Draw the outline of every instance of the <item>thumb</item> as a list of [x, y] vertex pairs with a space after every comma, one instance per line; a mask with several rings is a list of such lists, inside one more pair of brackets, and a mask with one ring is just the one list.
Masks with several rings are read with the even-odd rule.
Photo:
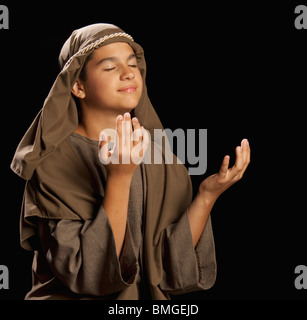
[[110, 161], [109, 156], [110, 158], [110, 153], [108, 150], [108, 138], [106, 134], [102, 131], [99, 136], [99, 147], [98, 154], [100, 162], [104, 164], [108, 164]]
[[221, 178], [225, 178], [227, 174], [228, 169], [230, 160], [230, 158], [227, 154], [223, 159], [222, 164], [220, 168], [219, 173], [218, 173]]

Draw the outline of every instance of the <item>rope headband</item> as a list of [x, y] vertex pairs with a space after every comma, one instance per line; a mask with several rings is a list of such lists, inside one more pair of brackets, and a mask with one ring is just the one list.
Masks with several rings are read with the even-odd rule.
[[64, 66], [63, 69], [67, 68], [71, 63], [74, 58], [87, 52], [93, 48], [97, 48], [98, 47], [104, 42], [109, 39], [111, 39], [117, 37], [124, 37], [132, 41], [134, 41], [132, 37], [128, 34], [123, 32], [117, 32], [119, 33], [115, 33], [108, 35], [107, 35], [97, 40], [80, 50], [72, 56], [69, 59]]

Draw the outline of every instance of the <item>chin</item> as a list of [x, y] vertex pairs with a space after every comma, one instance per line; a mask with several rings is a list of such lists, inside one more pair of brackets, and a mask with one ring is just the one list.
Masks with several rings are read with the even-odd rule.
[[127, 101], [126, 103], [122, 104], [122, 109], [126, 111], [124, 112], [129, 112], [131, 111], [138, 105], [139, 101], [140, 100], [131, 99], [131, 101]]
[[113, 109], [116, 109], [116, 112], [119, 116], [119, 114], [124, 115], [124, 113], [129, 112], [129, 113], [137, 106], [135, 105], [123, 105], [125, 106], [121, 105], [123, 106], [118, 106], [115, 108]]

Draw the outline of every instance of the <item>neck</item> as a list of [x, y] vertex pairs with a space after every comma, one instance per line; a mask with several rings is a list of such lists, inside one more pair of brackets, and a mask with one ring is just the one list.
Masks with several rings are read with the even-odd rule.
[[88, 110], [84, 112], [81, 107], [81, 117], [80, 122], [75, 132], [94, 140], [98, 141], [100, 132], [105, 129], [116, 129], [116, 119], [119, 114], [111, 110]]

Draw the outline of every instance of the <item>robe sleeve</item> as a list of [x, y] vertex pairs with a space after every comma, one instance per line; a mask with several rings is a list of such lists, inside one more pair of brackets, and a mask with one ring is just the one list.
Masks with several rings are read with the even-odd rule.
[[171, 294], [182, 294], [200, 290], [206, 290], [213, 286], [216, 278], [216, 263], [215, 250], [212, 230], [211, 219], [209, 218], [201, 236], [195, 248], [194, 249], [191, 231], [189, 223], [187, 210], [177, 222], [167, 227], [165, 231], [164, 238], [163, 263], [163, 279], [159, 287], [164, 291]]
[[127, 225], [125, 239], [120, 260], [117, 257], [114, 237], [112, 231], [108, 218], [102, 206], [95, 219], [83, 221], [40, 219], [38, 228], [42, 249], [45, 256], [55, 276], [61, 280], [70, 290], [76, 293], [100, 296], [104, 296], [121, 291], [132, 284], [137, 273], [137, 258], [131, 243], [129, 222]]

